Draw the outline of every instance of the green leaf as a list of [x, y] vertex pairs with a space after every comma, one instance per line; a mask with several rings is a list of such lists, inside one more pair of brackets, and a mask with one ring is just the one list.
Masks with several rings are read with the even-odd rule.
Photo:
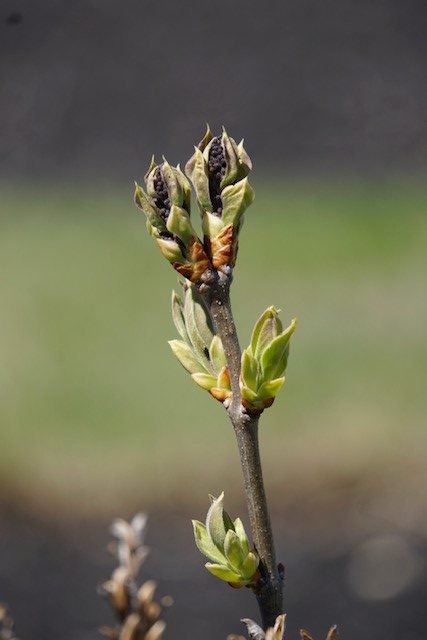
[[185, 175], [182, 171], [179, 164], [178, 164], [176, 168], [173, 168], [174, 173], [177, 180], [182, 190], [183, 195], [183, 199], [182, 208], [185, 209], [190, 216], [191, 208], [191, 201], [192, 191], [191, 186], [189, 181]]
[[185, 261], [182, 254], [181, 249], [177, 242], [172, 239], [157, 238], [156, 241], [162, 253], [167, 260], [172, 264], [176, 262], [180, 263], [184, 263]]
[[243, 138], [237, 147], [239, 158], [240, 163], [242, 168], [241, 169], [246, 176], [252, 169], [252, 164], [251, 160], [244, 147], [244, 140]]
[[227, 531], [225, 539], [224, 546], [224, 550], [226, 558], [232, 567], [236, 572], [240, 573], [240, 568], [243, 563], [245, 559], [247, 554], [244, 554], [241, 545], [239, 538], [235, 532], [231, 529]]
[[250, 581], [253, 577], [257, 570], [259, 563], [259, 557], [253, 552], [249, 552], [244, 562], [241, 566], [241, 575], [245, 580]]
[[263, 381], [268, 381], [282, 375], [286, 367], [288, 353], [289, 341], [296, 327], [296, 321], [294, 319], [286, 330], [274, 339], [264, 350], [261, 357], [262, 377]]
[[191, 377], [199, 386], [208, 391], [217, 386], [217, 379], [210, 374], [206, 373], [193, 373]]
[[263, 353], [265, 350], [271, 343], [274, 340], [281, 334], [282, 330], [282, 324], [280, 320], [277, 315], [269, 318], [265, 321], [262, 327], [258, 337], [257, 348], [255, 355], [256, 358], [260, 361]]
[[213, 137], [212, 133], [210, 129], [209, 124], [207, 124], [206, 131], [203, 137], [199, 143], [198, 143], [197, 147], [203, 152], [203, 151], [212, 139]]
[[187, 332], [196, 354], [203, 363], [205, 367], [208, 371], [213, 372], [209, 357], [209, 350], [213, 337], [213, 333], [206, 308], [200, 296], [196, 291], [194, 286], [187, 288], [184, 304], [184, 316]]
[[195, 542], [197, 547], [201, 553], [214, 562], [222, 564], [226, 562], [224, 555], [216, 548], [208, 533], [204, 524], [196, 520], [192, 520]]
[[208, 532], [216, 547], [223, 551], [227, 528], [224, 519], [223, 505], [224, 497], [224, 492], [217, 498], [213, 498], [212, 503], [207, 514], [206, 523], [206, 527]]
[[166, 226], [169, 232], [180, 238], [186, 246], [187, 246], [191, 238], [196, 235], [190, 221], [188, 213], [183, 209], [176, 205], [172, 205], [167, 221]]
[[[262, 352], [265, 340], [266, 339], [265, 334], [267, 333], [268, 342], [282, 331], [277, 332], [277, 328], [274, 336], [272, 332], [274, 324], [278, 319], [278, 311], [273, 305], [265, 310], [256, 323], [252, 333], [251, 342], [251, 348], [253, 357], [258, 357], [259, 353]], [[261, 337], [262, 344], [259, 345]]]
[[[182, 365], [188, 372], [192, 374], [201, 373], [207, 373], [205, 369], [201, 363], [194, 354], [190, 346], [184, 342], [179, 340], [170, 340], [169, 344], [174, 354], [178, 359]], [[213, 377], [214, 383], [216, 383], [216, 379]]]
[[202, 210], [202, 227], [204, 235], [212, 239], [217, 237], [221, 232], [225, 226], [221, 218], [210, 213]]
[[259, 400], [258, 394], [250, 389], [246, 386], [241, 383], [240, 384], [240, 388], [241, 394], [243, 399], [252, 404], [256, 407], [255, 403]]
[[228, 186], [222, 191], [221, 196], [223, 209], [223, 213], [221, 217], [224, 225], [231, 224], [237, 226], [242, 215], [254, 199], [254, 192], [248, 181], [248, 178], [244, 178], [235, 184]]
[[210, 359], [212, 365], [215, 373], [218, 374], [223, 368], [227, 366], [227, 361], [226, 357], [220, 337], [218, 335], [214, 335], [209, 349]]
[[230, 582], [234, 584], [239, 584], [241, 580], [240, 576], [234, 572], [226, 566], [221, 564], [207, 563], [206, 562], [205, 566], [208, 571], [215, 576], [226, 582]]
[[236, 181], [239, 167], [239, 159], [237, 146], [234, 140], [228, 136], [228, 135], [224, 127], [221, 139], [223, 149], [226, 162], [226, 169], [225, 174], [221, 182], [220, 187], [222, 189]]
[[233, 532], [234, 530], [234, 524], [231, 518], [227, 512], [223, 509], [223, 518], [224, 524], [226, 531], [232, 530]]
[[187, 175], [193, 184], [196, 193], [197, 199], [203, 211], [212, 211], [212, 205], [210, 200], [209, 181], [206, 162], [204, 158], [201, 150], [195, 147], [195, 152], [194, 154], [187, 164], [185, 170]]
[[176, 328], [181, 337], [185, 342], [190, 343], [189, 338], [185, 326], [181, 299], [178, 294], [174, 291], [172, 291], [172, 301], [171, 299], [172, 315], [173, 321]]
[[267, 400], [276, 397], [279, 391], [283, 385], [285, 381], [285, 376], [277, 379], [266, 382], [258, 389], [258, 396], [260, 400]]
[[161, 166], [161, 171], [163, 179], [167, 189], [169, 198], [172, 205], [182, 206], [184, 198], [182, 189], [176, 175], [176, 171], [165, 159]]
[[234, 528], [237, 535], [240, 541], [240, 543], [243, 553], [246, 557], [249, 552], [249, 542], [242, 522], [240, 518], [236, 518], [234, 522]]
[[250, 352], [250, 349], [246, 349], [243, 351], [242, 358], [241, 375], [243, 384], [251, 389], [256, 392], [257, 388], [257, 384], [258, 376], [259, 369], [257, 360], [254, 358]]
[[158, 215], [155, 207], [151, 200], [142, 188], [142, 187], [135, 182], [135, 188], [134, 197], [135, 203], [145, 214], [150, 224], [161, 230], [166, 230], [166, 226], [162, 220]]

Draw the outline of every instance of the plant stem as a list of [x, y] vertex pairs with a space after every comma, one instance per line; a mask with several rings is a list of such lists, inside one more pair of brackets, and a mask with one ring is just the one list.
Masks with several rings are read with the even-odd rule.
[[241, 362], [241, 351], [230, 304], [229, 283], [222, 285], [218, 284], [210, 289], [205, 296], [212, 317], [223, 345], [227, 359], [233, 396], [228, 411], [236, 436], [243, 475], [250, 522], [254, 544], [260, 557], [261, 580], [256, 593], [264, 628], [273, 627], [277, 616], [282, 613], [282, 581], [278, 573], [276, 562], [274, 544], [263, 479], [258, 437], [258, 416], [253, 416], [246, 412], [242, 406], [239, 381]]

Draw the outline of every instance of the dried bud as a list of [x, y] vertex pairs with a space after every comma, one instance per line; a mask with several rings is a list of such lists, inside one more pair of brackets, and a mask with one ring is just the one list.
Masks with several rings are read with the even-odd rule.
[[[337, 626], [335, 625], [329, 629], [326, 639], [327, 640], [339, 640], [339, 634], [338, 636]], [[300, 629], [300, 634], [301, 640], [313, 640], [313, 639], [310, 633], [304, 629]]]
[[278, 392], [284, 383], [285, 379], [283, 375], [287, 365], [290, 339], [296, 328], [296, 320], [294, 319], [286, 330], [283, 330], [282, 324], [278, 316], [278, 311], [273, 307], [269, 307], [258, 320], [254, 328], [250, 346], [243, 351], [240, 381], [240, 386], [243, 404], [249, 411], [260, 412], [272, 404]]
[[206, 524], [193, 520], [193, 526], [196, 546], [211, 562], [204, 564], [208, 571], [217, 577], [227, 582], [236, 589], [245, 586], [255, 586], [259, 576], [258, 571], [259, 558], [255, 551], [250, 551], [249, 542], [241, 521], [238, 517], [234, 522], [223, 508], [224, 492], [217, 498], [211, 498], [212, 503], [207, 515]]
[[243, 146], [243, 141], [238, 145], [228, 135], [224, 128], [222, 136], [213, 137], [208, 126], [206, 134], [195, 150], [195, 152], [188, 162], [185, 169], [187, 175], [193, 183], [202, 217], [202, 222], [205, 240], [213, 266], [217, 269], [234, 265], [237, 253], [237, 241], [239, 232], [243, 222], [243, 214], [254, 198], [254, 193], [248, 182], [247, 177], [252, 167], [251, 162]]
[[[270, 628], [265, 631], [255, 622], [247, 617], [241, 620], [246, 625], [248, 634], [250, 640], [285, 640], [286, 622], [286, 616], [283, 614], [277, 617], [273, 628]], [[331, 627], [327, 635], [326, 640], [339, 640], [339, 638], [336, 625], [335, 627]], [[313, 640], [312, 636], [305, 630], [301, 628], [300, 633], [301, 640]], [[227, 640], [246, 640], [242, 637], [233, 634], [228, 636]]]
[[231, 397], [231, 385], [224, 350], [219, 336], [215, 335], [211, 318], [202, 298], [193, 285], [185, 287], [184, 301], [173, 291], [172, 296], [172, 315], [175, 326], [182, 339], [169, 341], [172, 350], [184, 368], [190, 373], [193, 380], [200, 386], [210, 392], [213, 397], [222, 402], [227, 406]]
[[145, 176], [146, 192], [137, 183], [135, 190], [135, 204], [146, 213], [148, 231], [155, 239], [161, 251], [166, 258], [181, 275], [193, 282], [199, 282], [203, 274], [211, 265], [202, 245], [190, 221], [191, 188], [187, 179], [178, 166], [174, 168], [165, 160], [158, 166], [153, 159]]
[[[265, 631], [256, 623], [252, 620], [248, 618], [241, 619], [246, 626], [250, 640], [284, 640], [285, 626], [285, 615], [282, 614], [277, 617], [275, 623], [274, 628], [270, 628]], [[235, 640], [239, 640], [237, 636]]]
[[14, 630], [14, 622], [12, 618], [9, 613], [8, 607], [4, 603], [0, 603], [0, 640], [18, 640]]
[[159, 618], [162, 611], [162, 605], [154, 599], [156, 587], [156, 583], [151, 579], [139, 586], [137, 580], [140, 567], [149, 550], [143, 545], [147, 519], [145, 515], [139, 512], [129, 523], [122, 519], [116, 519], [111, 526], [111, 531], [118, 543], [111, 547], [119, 562], [119, 566], [113, 571], [111, 578], [101, 586], [101, 593], [108, 597], [109, 602], [118, 620], [118, 625], [114, 627], [103, 626], [100, 630], [103, 636], [112, 640], [161, 640], [166, 624]]

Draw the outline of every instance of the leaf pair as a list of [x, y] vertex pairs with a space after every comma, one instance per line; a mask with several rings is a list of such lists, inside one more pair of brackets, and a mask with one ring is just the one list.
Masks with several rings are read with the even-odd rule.
[[259, 412], [268, 407], [273, 403], [276, 396], [285, 381], [284, 373], [288, 362], [290, 339], [296, 328], [296, 319], [292, 320], [291, 324], [284, 330], [278, 315], [278, 310], [271, 305], [261, 316], [254, 327], [250, 345], [242, 353], [240, 384], [243, 405], [249, 410]]
[[227, 582], [235, 588], [253, 585], [257, 582], [259, 558], [255, 551], [250, 550], [249, 542], [242, 523], [238, 517], [234, 522], [223, 508], [224, 492], [217, 498], [211, 497], [212, 502], [206, 518], [206, 524], [192, 520], [196, 545], [201, 552], [212, 562], [204, 564], [208, 571], [217, 577]]
[[232, 395], [229, 375], [226, 358], [221, 340], [214, 332], [211, 318], [202, 298], [193, 285], [185, 286], [184, 301], [173, 291], [172, 296], [172, 315], [175, 326], [182, 339], [169, 341], [172, 351], [197, 384], [208, 391], [214, 398], [227, 405]]

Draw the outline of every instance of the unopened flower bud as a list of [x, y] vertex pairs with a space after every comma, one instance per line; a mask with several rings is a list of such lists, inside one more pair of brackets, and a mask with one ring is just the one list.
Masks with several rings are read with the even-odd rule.
[[208, 126], [205, 136], [195, 149], [195, 152], [186, 165], [186, 174], [193, 183], [202, 217], [202, 222], [206, 243], [213, 266], [217, 269], [234, 265], [237, 253], [237, 238], [243, 222], [243, 214], [254, 198], [254, 193], [248, 182], [247, 177], [252, 167], [251, 162], [243, 146], [243, 140], [238, 146], [224, 129], [221, 136], [213, 137]]
[[198, 283], [207, 269], [211, 268], [211, 264], [199, 239], [191, 224], [190, 217], [191, 187], [187, 179], [178, 166], [173, 168], [165, 159], [160, 166], [152, 159], [149, 169], [145, 176], [146, 192], [137, 183], [135, 191], [135, 201], [138, 207], [142, 209], [146, 215], [148, 232], [154, 237], [161, 251], [166, 258], [179, 273], [191, 281]]

